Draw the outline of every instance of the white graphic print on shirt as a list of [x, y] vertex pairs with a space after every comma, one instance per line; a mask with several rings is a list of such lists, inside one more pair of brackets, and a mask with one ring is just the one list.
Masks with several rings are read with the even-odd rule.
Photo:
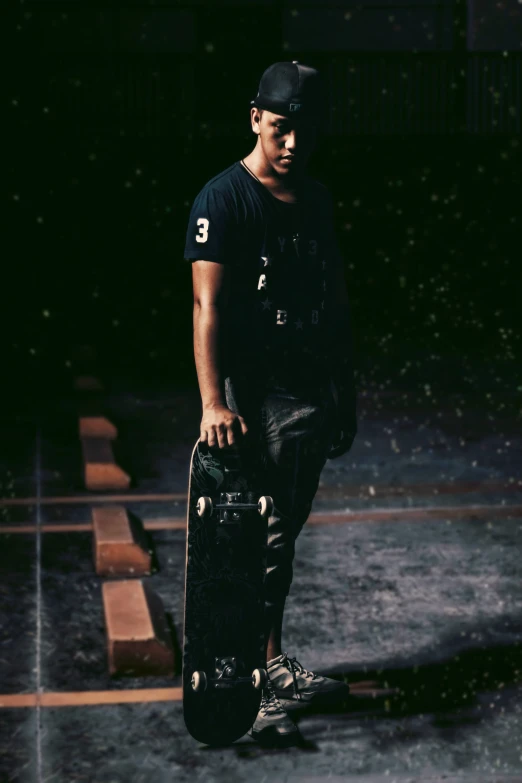
[[296, 230], [289, 236], [276, 231], [271, 240], [267, 237], [260, 256], [257, 289], [259, 295], [258, 310], [261, 321], [260, 326], [263, 338], [275, 348], [297, 349], [307, 353], [320, 339], [319, 331], [325, 328], [327, 281], [327, 261], [320, 252], [321, 244], [317, 238], [305, 236], [303, 230]]

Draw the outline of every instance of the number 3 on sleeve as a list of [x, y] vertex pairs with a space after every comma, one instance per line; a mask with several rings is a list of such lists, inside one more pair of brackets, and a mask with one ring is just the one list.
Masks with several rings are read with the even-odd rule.
[[206, 242], [208, 238], [208, 232], [209, 220], [205, 218], [197, 218], [197, 224], [200, 228], [199, 229], [200, 234], [196, 235], [196, 241], [200, 243]]

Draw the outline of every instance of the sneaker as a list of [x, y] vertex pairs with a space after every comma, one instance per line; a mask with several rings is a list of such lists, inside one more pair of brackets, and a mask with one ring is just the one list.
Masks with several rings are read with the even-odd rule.
[[272, 684], [275, 695], [280, 699], [291, 701], [296, 705], [300, 704], [305, 705], [337, 701], [341, 701], [349, 696], [350, 688], [346, 683], [319, 675], [306, 669], [294, 658], [289, 658], [286, 652], [269, 661], [267, 665], [267, 671]]
[[258, 715], [252, 727], [248, 732], [250, 736], [261, 744], [278, 745], [295, 739], [300, 736], [299, 730], [295, 724], [290, 718], [276, 696], [271, 682], [268, 680], [267, 684], [262, 693], [262, 698]]

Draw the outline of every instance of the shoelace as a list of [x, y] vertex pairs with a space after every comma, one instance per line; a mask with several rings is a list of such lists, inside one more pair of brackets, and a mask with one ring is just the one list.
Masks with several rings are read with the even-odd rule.
[[296, 671], [304, 676], [313, 680], [320, 676], [306, 669], [300, 664], [296, 658], [289, 658], [287, 653], [284, 653], [280, 663], [281, 665], [290, 664], [286, 667], [291, 671], [293, 679], [294, 691], [297, 700], [302, 700], [301, 694], [298, 691], [298, 685], [296, 675]]
[[279, 712], [283, 709], [277, 698], [269, 680], [263, 692], [263, 696], [260, 708], [260, 712], [265, 716]]

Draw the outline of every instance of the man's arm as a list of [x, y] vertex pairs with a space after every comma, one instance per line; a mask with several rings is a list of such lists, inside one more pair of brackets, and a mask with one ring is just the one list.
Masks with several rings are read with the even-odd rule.
[[192, 262], [193, 298], [194, 296], [193, 319], [194, 354], [203, 408], [226, 404], [222, 366], [222, 324], [224, 311], [227, 304], [230, 285], [230, 269], [228, 265], [202, 260]]
[[224, 329], [225, 310], [228, 304], [231, 276], [234, 265], [233, 261], [236, 251], [237, 221], [234, 203], [230, 195], [206, 184], [197, 195], [191, 209], [187, 228], [184, 258], [192, 262], [193, 294], [193, 330], [194, 354], [203, 410], [200, 428], [200, 440], [212, 447], [217, 445], [221, 448], [236, 445], [236, 436], [247, 434], [247, 428], [241, 416], [231, 411], [226, 405], [225, 380], [224, 376], [225, 340], [228, 336]]
[[224, 384], [222, 356], [224, 311], [228, 303], [230, 284], [230, 269], [228, 265], [198, 259], [192, 263], [194, 304], [193, 315], [194, 353], [203, 410], [200, 428], [200, 440], [212, 447], [227, 448], [241, 445], [243, 436], [248, 435], [248, 428], [242, 416], [230, 410], [227, 405]]

